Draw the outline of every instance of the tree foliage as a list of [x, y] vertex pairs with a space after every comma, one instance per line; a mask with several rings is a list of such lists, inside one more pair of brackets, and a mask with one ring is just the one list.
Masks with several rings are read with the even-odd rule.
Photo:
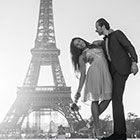
[[[127, 132], [127, 137], [130, 138], [140, 138], [140, 118], [137, 117], [139, 116], [134, 113], [130, 112], [129, 112], [127, 116], [126, 122]], [[112, 133], [113, 127], [113, 121], [111, 119], [110, 115], [107, 115], [104, 119], [100, 120], [101, 124], [102, 132], [105, 136], [108, 136], [112, 134], [113, 132]]]

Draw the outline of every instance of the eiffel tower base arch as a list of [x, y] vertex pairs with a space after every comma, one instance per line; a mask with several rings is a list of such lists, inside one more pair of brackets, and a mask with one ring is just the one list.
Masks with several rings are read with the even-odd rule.
[[[18, 92], [17, 97], [14, 103], [7, 114], [3, 122], [0, 127], [1, 133], [2, 136], [3, 134], [3, 137], [8, 137], [12, 135], [14, 135], [14, 137], [20, 137], [21, 132], [22, 128], [21, 129], [24, 120], [31, 112], [35, 111], [39, 111], [46, 108], [51, 109], [60, 113], [65, 117], [69, 125], [70, 129], [70, 133], [72, 133], [76, 132], [86, 124], [85, 122], [78, 111], [73, 112], [70, 107], [70, 105], [72, 102], [71, 98], [70, 97], [68, 93], [67, 95], [67, 89], [69, 92], [69, 88], [64, 88], [64, 86], [62, 91], [62, 86], [61, 89], [61, 93], [58, 88], [55, 95], [53, 89], [51, 92], [50, 87], [44, 87], [40, 87], [32, 88], [32, 89], [28, 87], [25, 88], [21, 87], [23, 88], [19, 88]], [[56, 90], [55, 88], [51, 87], [51, 88]], [[53, 97], [52, 95], [53, 93]]]

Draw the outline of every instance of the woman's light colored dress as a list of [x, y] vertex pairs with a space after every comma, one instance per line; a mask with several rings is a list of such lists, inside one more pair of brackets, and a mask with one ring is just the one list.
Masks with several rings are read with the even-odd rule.
[[[90, 101], [99, 101], [111, 99], [112, 91], [112, 82], [108, 67], [107, 61], [105, 57], [102, 49], [100, 48], [95, 48], [91, 49], [85, 49], [86, 55], [88, 62], [91, 62], [91, 63], [88, 69], [86, 78], [85, 83], [85, 87], [82, 99], [83, 102]], [[92, 59], [92, 62], [91, 61]]]

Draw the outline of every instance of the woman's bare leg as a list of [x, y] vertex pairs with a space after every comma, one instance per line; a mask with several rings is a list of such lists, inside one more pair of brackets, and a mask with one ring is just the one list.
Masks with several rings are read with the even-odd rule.
[[109, 104], [111, 100], [104, 100], [100, 102], [99, 107], [99, 115], [100, 115], [105, 111]]
[[[109, 104], [111, 100], [105, 100], [101, 101], [98, 105], [98, 110], [99, 112], [98, 111], [99, 115], [100, 115], [105, 111]], [[93, 117], [93, 113], [95, 112], [93, 112], [91, 117], [90, 118], [90, 123], [89, 121], [90, 126], [92, 126], [94, 121]], [[94, 109], [92, 103], [91, 106], [91, 113], [93, 109]]]
[[94, 128], [93, 131], [94, 137], [99, 138], [99, 139], [102, 138], [101, 130], [100, 127], [99, 116], [102, 112], [103, 114], [103, 112], [107, 107], [109, 104], [110, 100], [104, 100], [106, 101], [102, 101], [100, 104], [99, 101], [93, 101], [91, 104], [91, 111], [93, 119], [94, 124]]
[[95, 127], [98, 128], [99, 128], [99, 108], [98, 101], [93, 101], [91, 104], [91, 111], [94, 123]]

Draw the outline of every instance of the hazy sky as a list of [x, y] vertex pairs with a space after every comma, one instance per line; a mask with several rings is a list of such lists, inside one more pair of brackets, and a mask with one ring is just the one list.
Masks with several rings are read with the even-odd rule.
[[[73, 95], [77, 89], [78, 83], [78, 79], [75, 77], [71, 63], [69, 49], [69, 45], [70, 41], [73, 37], [78, 36], [82, 37], [88, 41], [91, 42], [97, 39], [101, 39], [95, 31], [95, 22], [98, 18], [103, 17], [107, 19], [111, 24], [112, 29], [121, 29], [127, 36], [135, 47], [138, 55], [140, 54], [140, 41], [139, 37], [140, 27], [140, 15], [139, 17], [140, 9], [140, 1], [138, 0], [100, 0], [53, 0], [53, 5], [54, 19], [57, 48], [60, 49], [61, 53], [59, 57], [64, 76], [67, 86], [71, 86]], [[16, 97], [17, 87], [22, 85], [28, 69], [30, 61], [32, 56], [29, 50], [34, 47], [34, 43], [36, 36], [38, 20], [40, 0], [15, 0], [9, 1], [1, 0], [0, 3], [0, 67], [1, 65], [0, 72], [0, 122], [2, 120], [14, 101]], [[139, 87], [140, 79], [140, 71], [136, 76], [130, 75], [126, 85], [124, 96], [125, 113], [131, 112], [136, 114], [140, 117], [140, 108], [139, 110], [140, 102], [140, 85]], [[85, 119], [86, 118], [89, 117], [90, 109], [88, 111], [87, 106], [82, 106], [81, 113]], [[103, 115], [111, 114], [111, 104]]]

